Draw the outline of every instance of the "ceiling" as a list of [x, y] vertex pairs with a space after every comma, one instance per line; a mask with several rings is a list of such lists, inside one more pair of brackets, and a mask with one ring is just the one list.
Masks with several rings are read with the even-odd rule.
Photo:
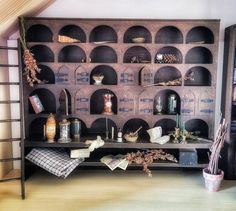
[[18, 17], [21, 16], [34, 16], [36, 15], [49, 6], [49, 5], [55, 1], [56, 0], [0, 0], [0, 36], [3, 37], [7, 37], [17, 30], [18, 28]]

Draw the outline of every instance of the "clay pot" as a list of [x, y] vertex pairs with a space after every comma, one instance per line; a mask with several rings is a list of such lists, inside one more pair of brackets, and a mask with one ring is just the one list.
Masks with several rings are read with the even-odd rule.
[[219, 174], [216, 175], [208, 173], [208, 171], [206, 167], [204, 170], [203, 168], [203, 176], [205, 180], [205, 186], [208, 191], [214, 192], [219, 191], [221, 183], [224, 177], [224, 172], [221, 170], [219, 170]]

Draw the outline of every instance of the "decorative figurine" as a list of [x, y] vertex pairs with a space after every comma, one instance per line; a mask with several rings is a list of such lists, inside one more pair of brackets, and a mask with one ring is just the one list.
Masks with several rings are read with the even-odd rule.
[[51, 143], [55, 141], [54, 140], [56, 133], [56, 122], [55, 118], [53, 114], [50, 114], [47, 119], [46, 125], [45, 128], [45, 133], [47, 140], [47, 142]]
[[74, 140], [79, 140], [81, 135], [81, 123], [78, 119], [74, 119], [71, 123], [70, 129], [72, 138], [76, 139]]
[[112, 110], [112, 103], [111, 98], [115, 95], [108, 93], [104, 94], [103, 95], [104, 103], [104, 107], [102, 115], [103, 114], [108, 115], [112, 115], [114, 114]]
[[65, 143], [67, 143], [71, 141], [70, 136], [70, 122], [65, 119], [63, 119], [62, 122], [59, 123], [60, 129], [60, 139], [59, 137], [58, 142]]

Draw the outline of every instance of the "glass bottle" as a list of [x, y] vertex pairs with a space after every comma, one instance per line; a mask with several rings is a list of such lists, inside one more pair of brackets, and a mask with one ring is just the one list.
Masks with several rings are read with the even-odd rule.
[[177, 99], [176, 94], [170, 94], [168, 97], [168, 114], [176, 114], [177, 106]]

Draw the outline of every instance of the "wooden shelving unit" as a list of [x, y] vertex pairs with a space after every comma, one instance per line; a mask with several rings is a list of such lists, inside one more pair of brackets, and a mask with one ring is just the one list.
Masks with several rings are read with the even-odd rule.
[[[40, 77], [49, 83], [30, 87], [24, 81], [25, 117], [25, 132], [26, 136], [25, 145], [27, 150], [33, 147], [57, 147], [76, 148], [85, 147], [84, 140], [91, 136], [95, 137], [97, 133], [105, 137], [105, 119], [108, 118], [109, 128], [114, 127], [116, 132], [121, 127], [124, 133], [128, 130], [134, 130], [141, 126], [140, 139], [135, 143], [117, 143], [113, 140], [106, 142], [102, 149], [109, 149], [116, 150], [118, 154], [121, 149], [154, 149], [158, 148], [167, 149], [187, 149], [191, 148], [204, 150], [206, 154], [212, 142], [196, 141], [191, 141], [187, 144], [175, 144], [171, 142], [164, 145], [150, 143], [146, 130], [156, 126], [162, 126], [164, 135], [175, 129], [177, 115], [168, 113], [168, 97], [171, 93], [177, 96], [177, 113], [181, 115], [183, 124], [188, 131], [200, 131], [200, 138], [213, 139], [214, 127], [216, 85], [219, 32], [219, 20], [162, 20], [100, 19], [72, 19], [40, 18], [25, 18], [26, 38], [28, 46], [34, 54], [42, 71]], [[56, 143], [50, 144], [43, 139], [43, 126], [49, 113], [54, 113], [59, 122], [64, 118], [79, 118], [82, 123], [82, 141], [65, 144]], [[66, 116], [59, 112], [60, 103], [59, 98], [62, 89], [68, 90], [71, 108], [71, 112]], [[113, 94], [112, 102], [114, 115], [105, 115], [101, 114], [103, 103], [101, 95], [108, 92]], [[27, 97], [37, 94], [45, 107], [45, 111], [40, 114], [34, 114]], [[178, 79], [178, 76], [182, 78], [181, 84], [174, 86], [158, 86], [144, 87], [146, 85]], [[105, 76], [104, 85], [93, 85], [92, 76], [95, 72]], [[58, 41], [58, 36], [66, 36], [80, 41], [72, 43], [62, 43]], [[158, 54], [163, 54], [168, 60], [168, 55], [175, 56], [174, 60], [160, 62], [156, 59]], [[163, 110], [162, 114], [157, 114], [156, 106], [158, 97], [162, 97]], [[166, 163], [164, 164], [153, 164], [154, 167], [164, 166], [175, 167], [183, 167], [178, 164]], [[144, 37], [143, 43], [134, 43], [133, 38]], [[182, 79], [192, 73], [194, 80], [190, 81]], [[88, 160], [85, 165], [100, 165]], [[202, 163], [196, 167], [205, 167]]]

